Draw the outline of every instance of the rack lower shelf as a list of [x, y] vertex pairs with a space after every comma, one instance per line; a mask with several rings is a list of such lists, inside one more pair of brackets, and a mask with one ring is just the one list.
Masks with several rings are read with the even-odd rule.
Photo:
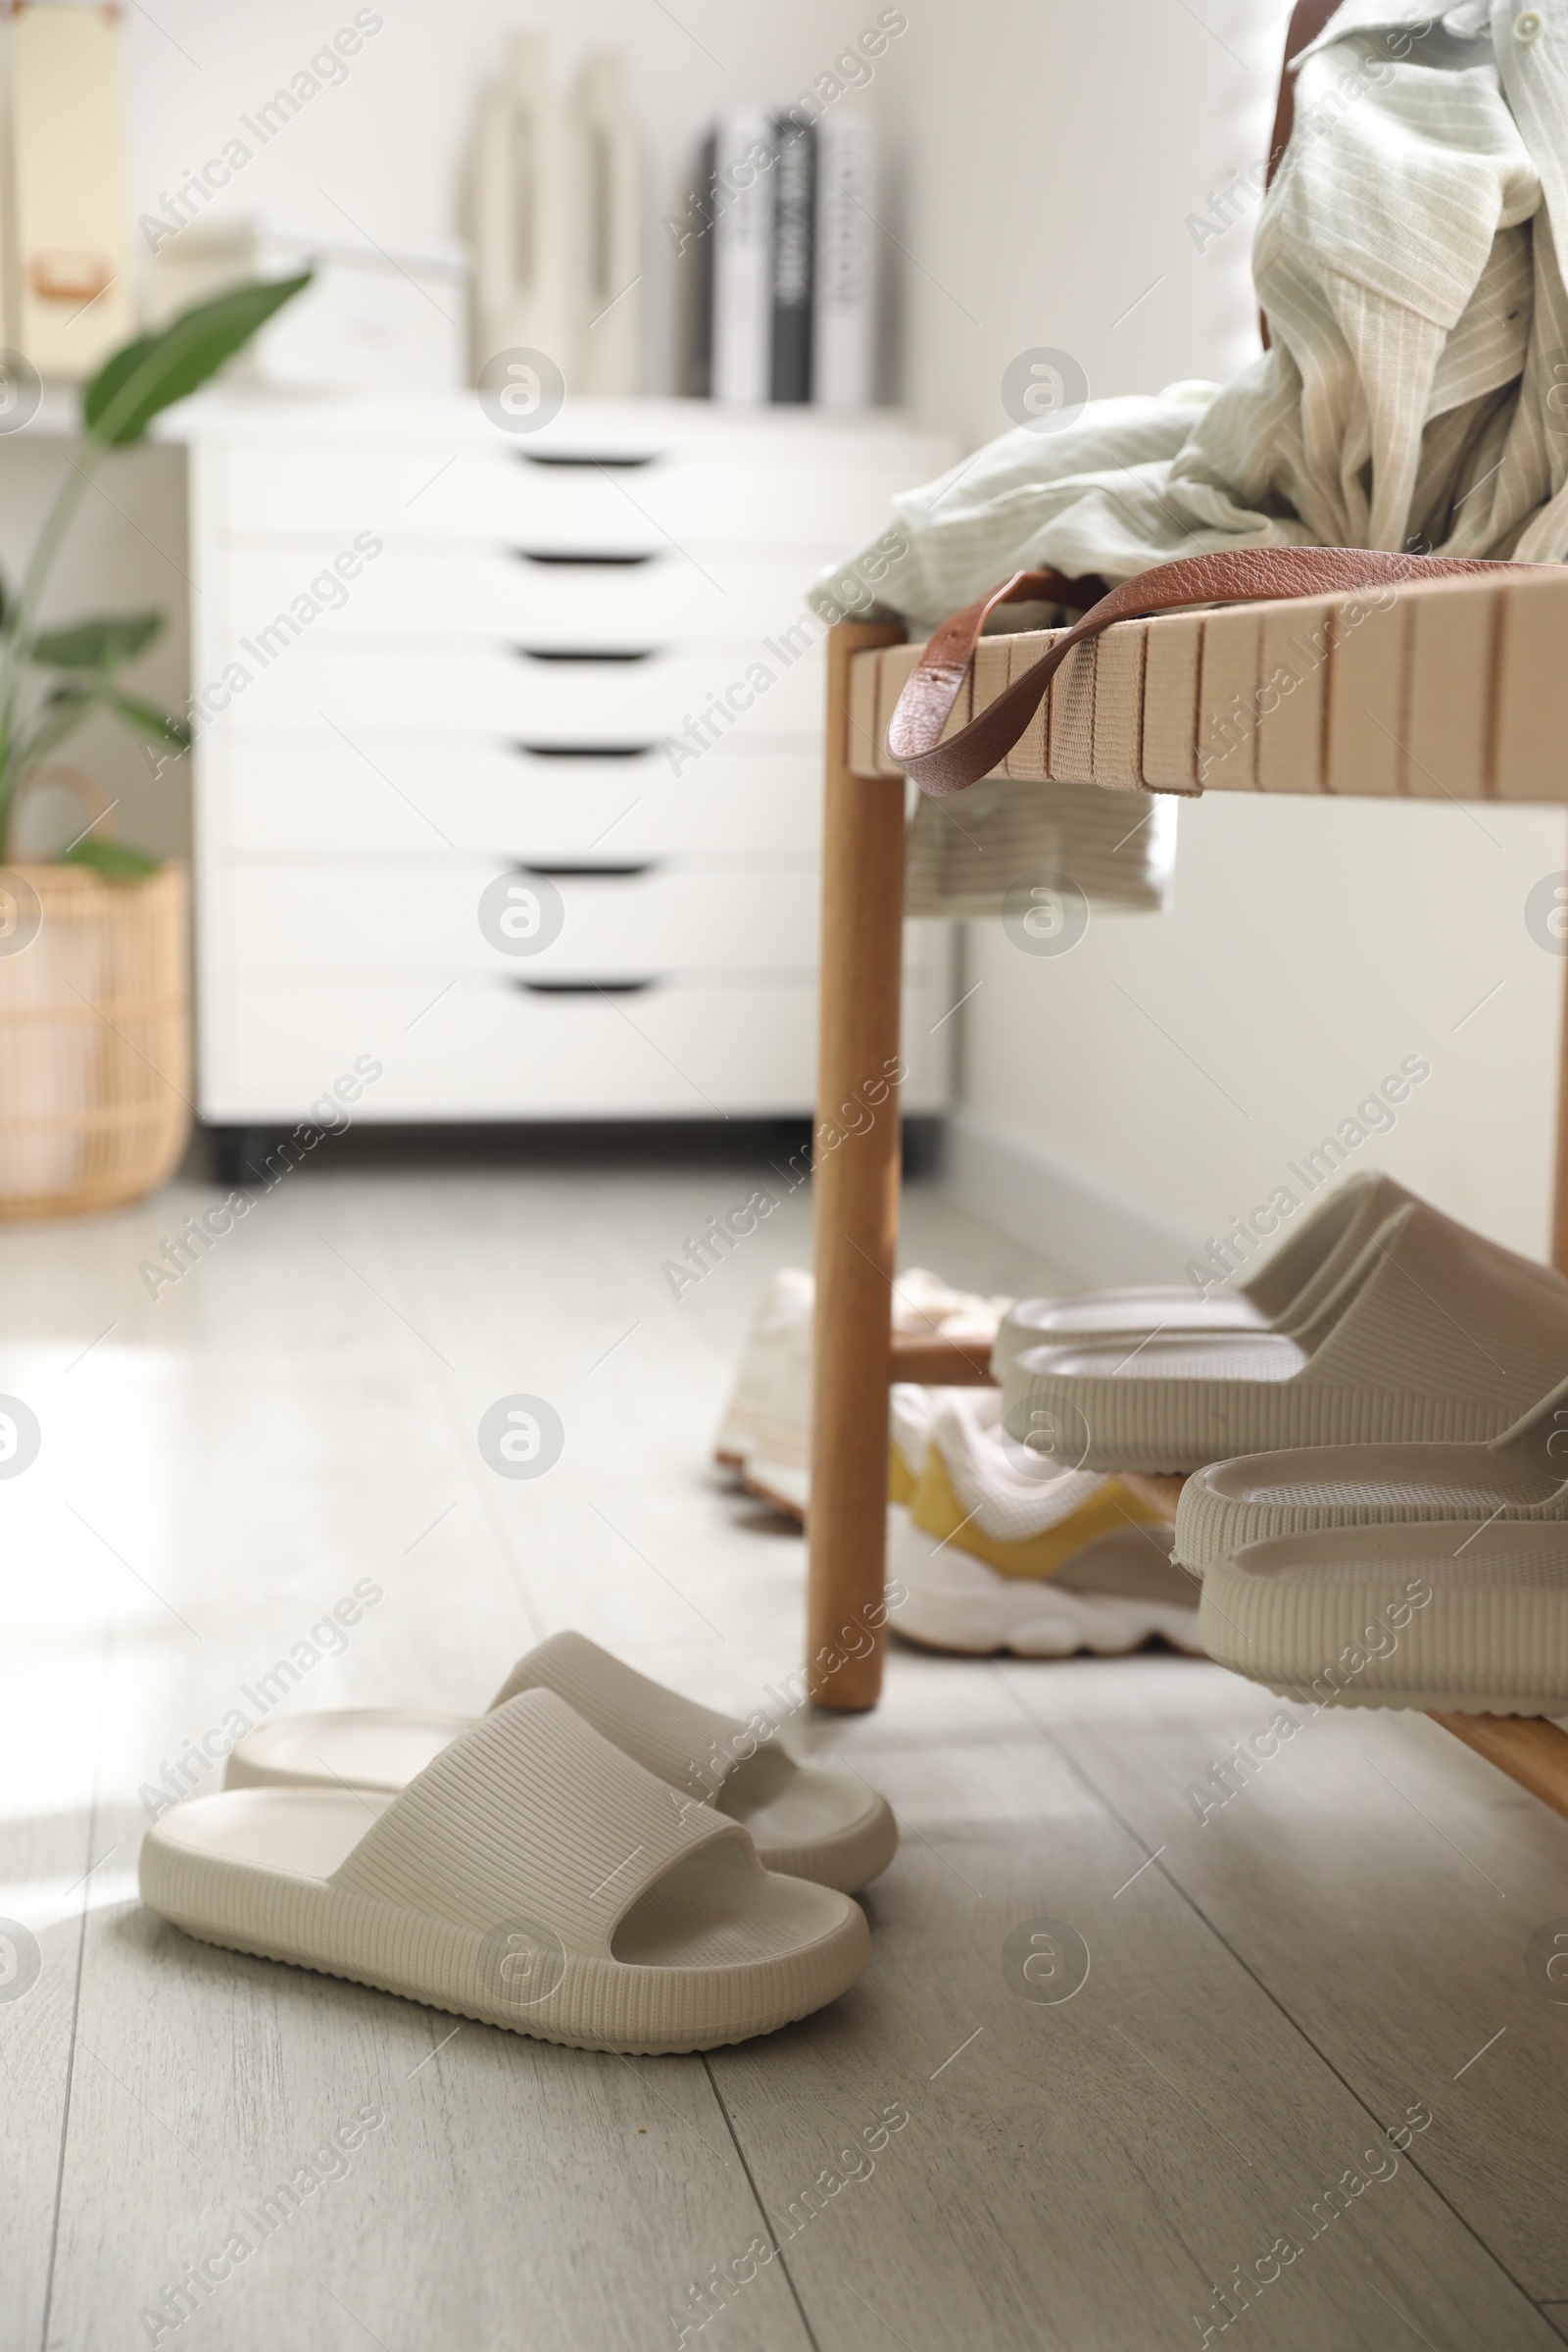
[[[1433, 1712], [1430, 1718], [1546, 1804], [1568, 1819], [1568, 1733], [1546, 1719]], [[893, 1338], [893, 1379], [936, 1386], [991, 1385], [983, 1348], [939, 1337], [899, 1333]], [[1182, 1477], [1122, 1474], [1122, 1483], [1170, 1522], [1174, 1523]]]
[[1430, 1719], [1467, 1744], [1547, 1805], [1568, 1818], [1568, 1733], [1552, 1722], [1538, 1718], [1472, 1715], [1432, 1711]]

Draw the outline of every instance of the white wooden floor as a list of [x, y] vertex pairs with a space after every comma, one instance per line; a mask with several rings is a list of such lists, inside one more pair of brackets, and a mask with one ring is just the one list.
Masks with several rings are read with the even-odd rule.
[[[1202, 1826], [1185, 1790], [1274, 1711], [1269, 1696], [1212, 1667], [1174, 1660], [994, 1666], [897, 1652], [879, 1713], [798, 1721], [798, 1744], [861, 1769], [899, 1808], [905, 1847], [867, 1901], [877, 1951], [862, 1984], [830, 2011], [767, 2041], [703, 2058], [632, 2062], [553, 2048], [186, 1940], [137, 1907], [138, 1794], [364, 1577], [383, 1590], [341, 1654], [310, 1669], [298, 1702], [478, 1707], [535, 1639], [571, 1624], [700, 1697], [749, 1713], [800, 1657], [802, 1544], [709, 1474], [706, 1452], [744, 1323], [768, 1272], [807, 1253], [801, 1197], [677, 1305], [659, 1272], [707, 1216], [746, 1199], [752, 1163], [663, 1156], [635, 1168], [565, 1152], [473, 1169], [367, 1161], [351, 1142], [296, 1175], [155, 1303], [137, 1274], [201, 1188], [89, 1226], [0, 1233], [0, 1390], [30, 1404], [42, 1431], [36, 1462], [0, 1483], [0, 1583], [6, 1620], [0, 1906], [22, 1973], [0, 1944], [0, 2345], [112, 2352], [151, 2342], [300, 2352], [606, 2352], [1002, 2348], [1152, 2352], [1232, 2338], [1252, 2352], [1547, 2347], [1568, 2332], [1568, 2019], [1527, 1973], [1531, 1935], [1568, 1913], [1568, 1828], [1424, 1721], [1356, 1713], [1318, 1722]], [[906, 1251], [980, 1288], [1038, 1285], [1044, 1270], [917, 1187]], [[484, 1407], [519, 1390], [552, 1399], [567, 1432], [558, 1468], [530, 1484], [492, 1475], [474, 1442]], [[174, 2328], [140, 2316], [235, 2233], [278, 2181], [318, 2177], [302, 2205]], [[1067, 2002], [1033, 1999], [1018, 1954], [1053, 1920], [1088, 1945], [1089, 1978]], [[354, 2155], [311, 2161], [340, 2125], [374, 2119]]]

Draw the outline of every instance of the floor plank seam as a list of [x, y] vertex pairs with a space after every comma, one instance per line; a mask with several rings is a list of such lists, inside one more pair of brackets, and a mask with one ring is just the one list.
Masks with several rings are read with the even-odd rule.
[[115, 1617], [109, 1617], [99, 1666], [99, 1690], [94, 1732], [93, 1794], [89, 1805], [84, 1852], [87, 1868], [83, 1876], [70, 2033], [63, 2090], [55, 2188], [41, 2320], [39, 2352], [48, 2352], [55, 2286], [67, 2156], [72, 2125], [75, 2055], [84, 1979], [87, 1926], [91, 1903], [90, 1883], [100, 1802], [103, 1722], [112, 1668]]
[[[713, 2073], [708, 2053], [699, 2053], [706, 2074], [770, 2241], [774, 2235], [774, 2226], [735, 2129], [734, 2123]], [[800, 2291], [782, 2245], [776, 2255], [812, 2352], [821, 2352], [821, 2346], [803, 2303]]]

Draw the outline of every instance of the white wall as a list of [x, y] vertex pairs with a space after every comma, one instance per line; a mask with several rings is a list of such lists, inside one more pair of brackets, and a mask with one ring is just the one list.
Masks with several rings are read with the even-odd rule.
[[1151, 389], [1185, 376], [1225, 377], [1257, 351], [1245, 219], [1200, 254], [1185, 220], [1230, 173], [1265, 152], [1275, 100], [1282, 8], [1246, 0], [909, 0], [910, 27], [869, 97], [883, 119], [910, 264], [906, 270], [906, 391], [917, 408], [981, 442], [1008, 426], [998, 389], [1007, 361], [1033, 345], [1061, 347], [1080, 361], [1096, 397]]
[[[880, 0], [676, 0], [672, 9], [638, 0], [375, 0], [383, 28], [367, 39], [340, 85], [323, 89], [264, 147], [239, 128], [354, 17], [361, 0], [270, 0], [264, 9], [226, 0], [164, 0], [123, 11], [126, 69], [126, 202], [132, 217], [160, 211], [165, 195], [238, 133], [256, 150], [221, 202], [271, 214], [314, 233], [417, 244], [454, 237], [462, 226], [465, 163], [476, 98], [512, 28], [549, 30], [564, 75], [587, 50], [613, 43], [627, 51], [647, 135], [645, 316], [649, 389], [674, 389], [674, 253], [659, 218], [682, 205], [700, 130], [722, 104], [788, 102], [876, 15]], [[135, 673], [134, 684], [173, 708], [188, 690], [183, 466], [176, 452], [148, 450], [111, 459], [78, 517], [46, 614], [157, 605], [171, 616], [168, 637]], [[137, 745], [103, 724], [68, 748], [114, 798], [122, 835], [165, 854], [189, 846], [188, 787], [179, 766], [155, 779]], [[32, 435], [0, 443], [0, 576], [15, 581], [48, 492], [66, 462], [61, 444]], [[131, 239], [138, 268], [151, 258], [145, 236]]]
[[[456, 234], [462, 223], [465, 167], [476, 99], [512, 29], [540, 29], [551, 34], [564, 79], [591, 49], [616, 45], [627, 57], [646, 133], [648, 389], [671, 390], [672, 247], [657, 223], [688, 188], [699, 129], [724, 105], [788, 102], [876, 12], [881, 0], [678, 0], [669, 10], [649, 0], [377, 0], [368, 14], [384, 22], [349, 65], [344, 82], [322, 90], [236, 174], [221, 203], [247, 210], [268, 210], [310, 231], [416, 243]], [[232, 0], [160, 0], [156, 26], [142, 9], [128, 10], [129, 192], [136, 213], [158, 210], [162, 193], [236, 135], [257, 146], [240, 125], [355, 17], [361, 0], [270, 0], [266, 8], [237, 7]]]
[[[1175, 910], [1166, 918], [1103, 916], [1059, 963], [1017, 954], [997, 925], [973, 928], [958, 1174], [996, 1213], [1071, 1257], [1088, 1277], [1172, 1272], [1235, 1211], [1248, 1211], [1407, 1054], [1432, 1064], [1393, 1131], [1357, 1151], [1497, 1238], [1537, 1253], [1546, 1248], [1562, 964], [1527, 938], [1522, 906], [1531, 883], [1568, 863], [1561, 811], [1253, 801], [1217, 796], [1182, 808]], [[983, 10], [913, 0], [911, 29], [877, 98], [901, 157], [907, 388], [924, 420], [955, 425], [971, 445], [1005, 428], [996, 387], [1008, 358], [1034, 344], [1062, 347], [1080, 359], [1096, 395], [1153, 388], [1182, 375], [1225, 376], [1257, 350], [1244, 220], [1200, 253], [1185, 217], [1268, 144], [1287, 9], [1240, 0], [987, 0]]]

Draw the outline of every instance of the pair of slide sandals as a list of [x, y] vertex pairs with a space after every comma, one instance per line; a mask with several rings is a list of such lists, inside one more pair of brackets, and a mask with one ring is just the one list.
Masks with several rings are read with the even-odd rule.
[[1334, 1701], [1479, 1713], [1568, 1715], [1568, 1380], [1491, 1442], [1454, 1445], [1345, 1446], [1275, 1451], [1213, 1464], [1187, 1480], [1177, 1509], [1176, 1557], [1203, 1583], [1199, 1626], [1214, 1658], [1288, 1694], [1320, 1696], [1335, 1682]]
[[1014, 1361], [1026, 1349], [1068, 1343], [1124, 1340], [1130, 1345], [1155, 1332], [1216, 1334], [1295, 1333], [1308, 1324], [1376, 1233], [1415, 1197], [1392, 1178], [1373, 1172], [1348, 1178], [1268, 1254], [1251, 1277], [1201, 1296], [1191, 1284], [1105, 1289], [1019, 1301], [1003, 1317], [992, 1356], [993, 1376], [1001, 1384]]
[[1560, 1379], [1568, 1363], [1568, 1282], [1413, 1200], [1380, 1224], [1294, 1328], [1213, 1331], [1165, 1328], [1026, 1348], [1015, 1355], [1004, 1379], [1004, 1423], [1013, 1440], [1065, 1466], [1133, 1473], [1185, 1473], [1239, 1455], [1302, 1446], [1484, 1441], [1499, 1434]]
[[222, 1792], [182, 1802], [155, 1824], [143, 1841], [139, 1884], [147, 1906], [200, 1940], [351, 1980], [471, 2019], [579, 2047], [645, 2055], [710, 2048], [771, 2031], [814, 2011], [853, 1985], [870, 1958], [867, 1922], [846, 1889], [862, 1886], [892, 1859], [898, 1833], [888, 1804], [857, 1778], [798, 1764], [775, 1742], [637, 1674], [581, 1636], [565, 1632], [528, 1653], [479, 1719], [373, 1710], [298, 1716], [261, 1727], [235, 1744]]

